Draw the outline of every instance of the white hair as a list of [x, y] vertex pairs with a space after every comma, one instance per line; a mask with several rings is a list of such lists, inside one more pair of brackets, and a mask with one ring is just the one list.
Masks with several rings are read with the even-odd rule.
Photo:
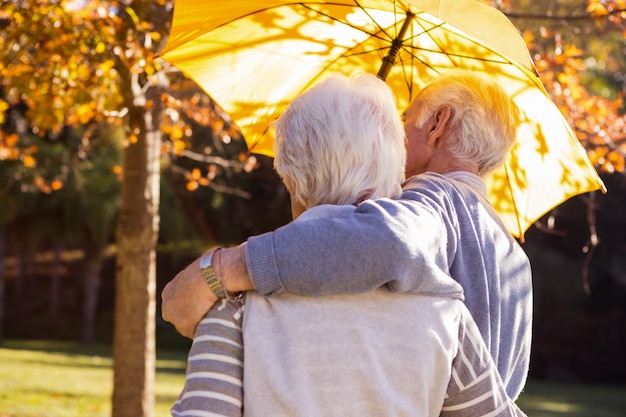
[[332, 76], [321, 82], [296, 98], [274, 124], [276, 133], [274, 166], [293, 198], [305, 208], [323, 204], [353, 204], [366, 199], [397, 196], [401, 191], [400, 185], [403, 180], [406, 154], [403, 128], [392, 91], [383, 81], [372, 75], [359, 74], [350, 78], [338, 75]]
[[432, 116], [441, 105], [448, 105], [452, 109], [449, 124], [449, 138], [445, 145], [450, 153], [459, 160], [470, 162], [478, 167], [478, 175], [485, 176], [503, 164], [516, 139], [516, 135], [520, 120], [519, 109], [500, 85], [493, 80], [480, 74], [465, 70], [454, 70], [444, 74], [438, 79], [424, 88], [416, 97], [407, 112], [418, 111], [416, 126], [423, 127], [428, 118]]

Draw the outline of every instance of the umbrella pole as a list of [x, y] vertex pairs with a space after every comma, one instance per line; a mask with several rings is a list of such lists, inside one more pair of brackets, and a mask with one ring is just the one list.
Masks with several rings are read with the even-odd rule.
[[396, 38], [392, 42], [392, 44], [388, 54], [383, 58], [383, 62], [377, 76], [384, 81], [385, 81], [392, 67], [394, 66], [397, 54], [403, 43], [403, 41], [409, 26], [414, 15], [407, 11], [407, 16]]

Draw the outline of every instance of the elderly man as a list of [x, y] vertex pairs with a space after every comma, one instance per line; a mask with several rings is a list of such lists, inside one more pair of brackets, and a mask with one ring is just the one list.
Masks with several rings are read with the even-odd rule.
[[[219, 251], [214, 259], [217, 282], [231, 291], [255, 289], [262, 295], [270, 296], [284, 292], [305, 295], [369, 292], [384, 285], [394, 292], [427, 294], [451, 277], [462, 285], [466, 302], [512, 399], [517, 398], [526, 381], [530, 352], [532, 293], [530, 264], [523, 250], [504, 228], [487, 199], [483, 178], [503, 163], [514, 142], [519, 117], [517, 108], [498, 85], [473, 73], [455, 72], [443, 76], [420, 92], [405, 112], [405, 129], [407, 141], [406, 181], [401, 195], [394, 199], [367, 200], [348, 213], [337, 215], [326, 213], [308, 221], [296, 220], [276, 231], [251, 238], [240, 246]], [[178, 274], [163, 292], [163, 316], [174, 324], [183, 335], [191, 336], [203, 315], [219, 297], [205, 284], [199, 259]], [[202, 263], [202, 269], [212, 268]]]

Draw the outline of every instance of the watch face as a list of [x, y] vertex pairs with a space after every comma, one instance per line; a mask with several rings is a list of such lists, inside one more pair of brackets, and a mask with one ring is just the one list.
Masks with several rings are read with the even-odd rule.
[[203, 268], [211, 267], [213, 254], [215, 253], [215, 250], [212, 251], [203, 255], [200, 260], [200, 268], [205, 269]]

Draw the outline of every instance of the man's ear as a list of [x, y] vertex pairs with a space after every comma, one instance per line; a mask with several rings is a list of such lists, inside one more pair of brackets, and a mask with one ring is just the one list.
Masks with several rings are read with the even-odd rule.
[[435, 112], [431, 119], [431, 123], [429, 127], [428, 136], [428, 140], [429, 144], [434, 144], [437, 140], [443, 136], [451, 116], [451, 110], [450, 106], [446, 105], [441, 105]]

